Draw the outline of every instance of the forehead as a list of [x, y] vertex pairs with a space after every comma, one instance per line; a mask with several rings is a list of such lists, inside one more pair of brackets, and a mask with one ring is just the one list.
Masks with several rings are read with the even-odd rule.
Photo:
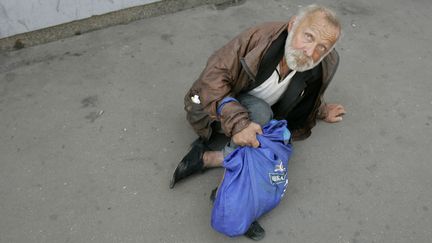
[[332, 45], [336, 42], [340, 34], [340, 29], [332, 24], [326, 17], [325, 13], [318, 11], [305, 16], [302, 20], [298, 27], [299, 30], [304, 31], [308, 30], [314, 32], [314, 34], [324, 40], [322, 41], [331, 42]]

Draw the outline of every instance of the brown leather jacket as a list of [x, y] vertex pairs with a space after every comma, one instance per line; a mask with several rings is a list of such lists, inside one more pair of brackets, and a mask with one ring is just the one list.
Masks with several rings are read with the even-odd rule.
[[[187, 114], [187, 119], [199, 136], [205, 139], [209, 139], [212, 132], [211, 124], [215, 121], [220, 121], [226, 136], [232, 136], [248, 126], [250, 122], [247, 109], [237, 102], [230, 102], [225, 105], [220, 116], [216, 114], [217, 106], [222, 99], [228, 96], [235, 97], [238, 93], [250, 90], [251, 83], [254, 82], [263, 57], [271, 45], [280, 35], [288, 30], [288, 22], [269, 22], [249, 29], [239, 35], [214, 53], [208, 60], [206, 67], [187, 93], [184, 99], [185, 107]], [[294, 140], [304, 139], [310, 136], [312, 127], [315, 125], [317, 118], [321, 119], [324, 118], [322, 96], [333, 76], [337, 67], [339, 59], [337, 52], [333, 50], [325, 57], [321, 63], [322, 67], [322, 83], [319, 94], [313, 109], [302, 128], [292, 132]]]

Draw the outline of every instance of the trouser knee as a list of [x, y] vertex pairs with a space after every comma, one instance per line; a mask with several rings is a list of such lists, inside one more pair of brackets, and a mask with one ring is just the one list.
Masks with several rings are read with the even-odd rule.
[[247, 108], [249, 112], [249, 116], [250, 120], [261, 125], [262, 126], [269, 122], [273, 117], [273, 112], [270, 105], [268, 103], [261, 99], [251, 95], [247, 94], [242, 94], [237, 97], [237, 98], [241, 104]]
[[264, 101], [256, 104], [254, 108], [257, 110], [250, 110], [250, 119], [254, 122], [259, 124], [262, 126], [268, 123], [273, 117], [273, 113], [270, 106], [265, 102]]

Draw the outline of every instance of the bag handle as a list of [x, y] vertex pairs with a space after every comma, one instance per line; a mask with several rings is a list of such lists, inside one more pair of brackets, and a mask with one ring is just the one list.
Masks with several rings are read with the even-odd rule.
[[[291, 145], [285, 145], [282, 143], [276, 143], [271, 140], [263, 135], [257, 135], [257, 138], [260, 143], [260, 146], [264, 148], [273, 148], [276, 146], [287, 146], [291, 147]], [[287, 157], [287, 154], [280, 152], [285, 150], [285, 148], [283, 149], [275, 148], [277, 149], [272, 149], [272, 153], [273, 151], [279, 159], [280, 158]]]

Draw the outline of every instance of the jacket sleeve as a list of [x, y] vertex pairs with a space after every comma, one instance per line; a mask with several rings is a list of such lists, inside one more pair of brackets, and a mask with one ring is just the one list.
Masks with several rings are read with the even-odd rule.
[[227, 136], [231, 137], [245, 128], [250, 124], [249, 114], [246, 108], [243, 107], [240, 103], [236, 102], [230, 102], [223, 107], [222, 113], [220, 117], [221, 124], [224, 131]]
[[323, 96], [328, 86], [332, 80], [337, 70], [339, 63], [340, 58], [338, 52], [334, 49], [333, 49], [326, 58], [326, 62], [323, 62], [323, 69], [325, 69], [326, 75], [325, 79], [324, 86], [322, 93], [320, 96], [320, 103], [316, 117], [316, 119], [325, 119], [327, 116], [326, 103]]
[[327, 115], [327, 110], [324, 108], [326, 108], [326, 104], [323, 98], [321, 96], [321, 103], [318, 109], [318, 110], [317, 114], [316, 119], [318, 119], [322, 120], [326, 118], [328, 114]]
[[224, 106], [220, 115], [217, 114], [217, 107], [222, 99], [228, 96], [234, 97], [236, 95], [232, 93], [232, 82], [235, 82], [232, 76], [232, 68], [239, 68], [235, 66], [240, 64], [235, 64], [237, 57], [224, 56], [223, 62], [219, 56], [220, 55], [213, 54], [209, 59], [206, 67], [190, 91], [191, 98], [195, 96], [199, 97], [199, 101], [205, 112], [208, 113], [211, 119], [220, 121], [223, 129], [226, 136], [230, 137], [242, 130], [250, 124], [248, 110], [239, 103], [237, 102], [229, 102]]
[[205, 68], [198, 79], [193, 86], [190, 92], [191, 96], [198, 95], [201, 104], [205, 112], [208, 113], [211, 119], [220, 121], [225, 134], [230, 137], [244, 129], [250, 123], [248, 110], [238, 102], [231, 102], [226, 104], [219, 116], [216, 113], [219, 102], [224, 98], [228, 96], [235, 97], [239, 90], [233, 91], [233, 87], [239, 88], [238, 78], [241, 68], [240, 58], [246, 55], [247, 51], [255, 46], [257, 42], [255, 38], [251, 38], [257, 30], [256, 28], [251, 28], [243, 32], [214, 53], [209, 59]]

